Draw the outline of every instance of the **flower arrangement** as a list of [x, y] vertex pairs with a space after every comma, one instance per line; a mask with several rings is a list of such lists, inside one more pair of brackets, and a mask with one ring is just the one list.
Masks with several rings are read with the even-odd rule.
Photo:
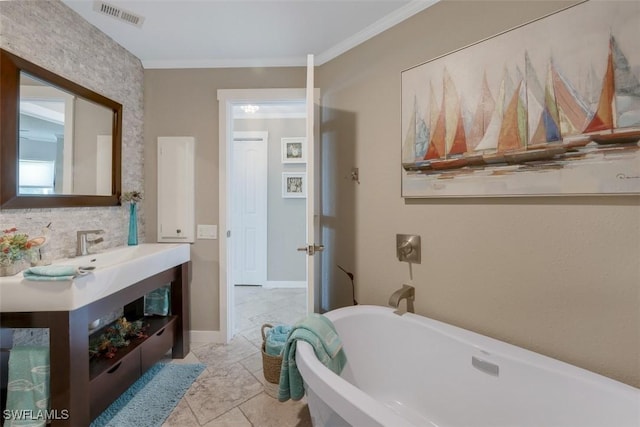
[[130, 322], [124, 317], [120, 317], [113, 325], [107, 327], [101, 334], [94, 338], [90, 339], [89, 348], [89, 353], [90, 357], [96, 357], [103, 356], [107, 358], [113, 358], [120, 347], [121, 348], [130, 345], [130, 339], [139, 338], [146, 338], [145, 330], [147, 329], [148, 325], [145, 326], [141, 320]]
[[130, 192], [126, 192], [121, 195], [121, 202], [124, 203], [137, 203], [143, 200], [143, 197], [141, 192], [137, 191], [128, 191]]
[[17, 233], [18, 229], [14, 227], [10, 229], [5, 229], [0, 237], [0, 265], [7, 266], [22, 260], [31, 250], [34, 246], [38, 246], [34, 242], [30, 240], [27, 234], [21, 233]]

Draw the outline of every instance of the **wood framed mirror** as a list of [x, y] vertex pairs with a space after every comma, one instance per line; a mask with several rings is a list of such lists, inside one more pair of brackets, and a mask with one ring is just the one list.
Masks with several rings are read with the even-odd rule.
[[122, 105], [97, 93], [4, 50], [0, 49], [0, 209], [100, 206], [120, 205], [121, 172]]

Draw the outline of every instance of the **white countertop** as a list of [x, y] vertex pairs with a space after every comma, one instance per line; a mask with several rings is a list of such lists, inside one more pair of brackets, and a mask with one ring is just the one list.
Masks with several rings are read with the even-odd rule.
[[153, 275], [186, 262], [190, 260], [190, 244], [149, 243], [112, 249], [99, 253], [70, 259], [56, 260], [54, 264], [78, 266], [78, 267], [95, 266], [94, 270], [89, 274], [65, 281], [33, 281], [24, 279], [23, 273], [8, 277], [0, 277], [0, 312], [72, 311], [103, 298]]

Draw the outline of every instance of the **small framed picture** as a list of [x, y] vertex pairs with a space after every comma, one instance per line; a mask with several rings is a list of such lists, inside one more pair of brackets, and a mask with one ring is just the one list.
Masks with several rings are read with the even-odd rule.
[[307, 146], [305, 137], [293, 137], [291, 138], [281, 138], [281, 142], [282, 146], [281, 150], [282, 156], [282, 163], [306, 163], [307, 155]]
[[282, 172], [282, 198], [306, 198], [306, 173], [302, 172]]

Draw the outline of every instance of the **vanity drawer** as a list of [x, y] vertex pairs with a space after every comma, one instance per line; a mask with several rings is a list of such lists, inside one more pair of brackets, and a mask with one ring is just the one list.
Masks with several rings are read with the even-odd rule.
[[90, 414], [92, 420], [106, 409], [110, 404], [133, 384], [141, 376], [140, 361], [140, 347], [137, 347], [124, 356], [111, 367], [91, 380], [90, 385]]
[[152, 335], [151, 335], [140, 345], [141, 357], [141, 372], [145, 372], [149, 368], [156, 363], [173, 347], [175, 332], [176, 318], [172, 317], [164, 326]]

